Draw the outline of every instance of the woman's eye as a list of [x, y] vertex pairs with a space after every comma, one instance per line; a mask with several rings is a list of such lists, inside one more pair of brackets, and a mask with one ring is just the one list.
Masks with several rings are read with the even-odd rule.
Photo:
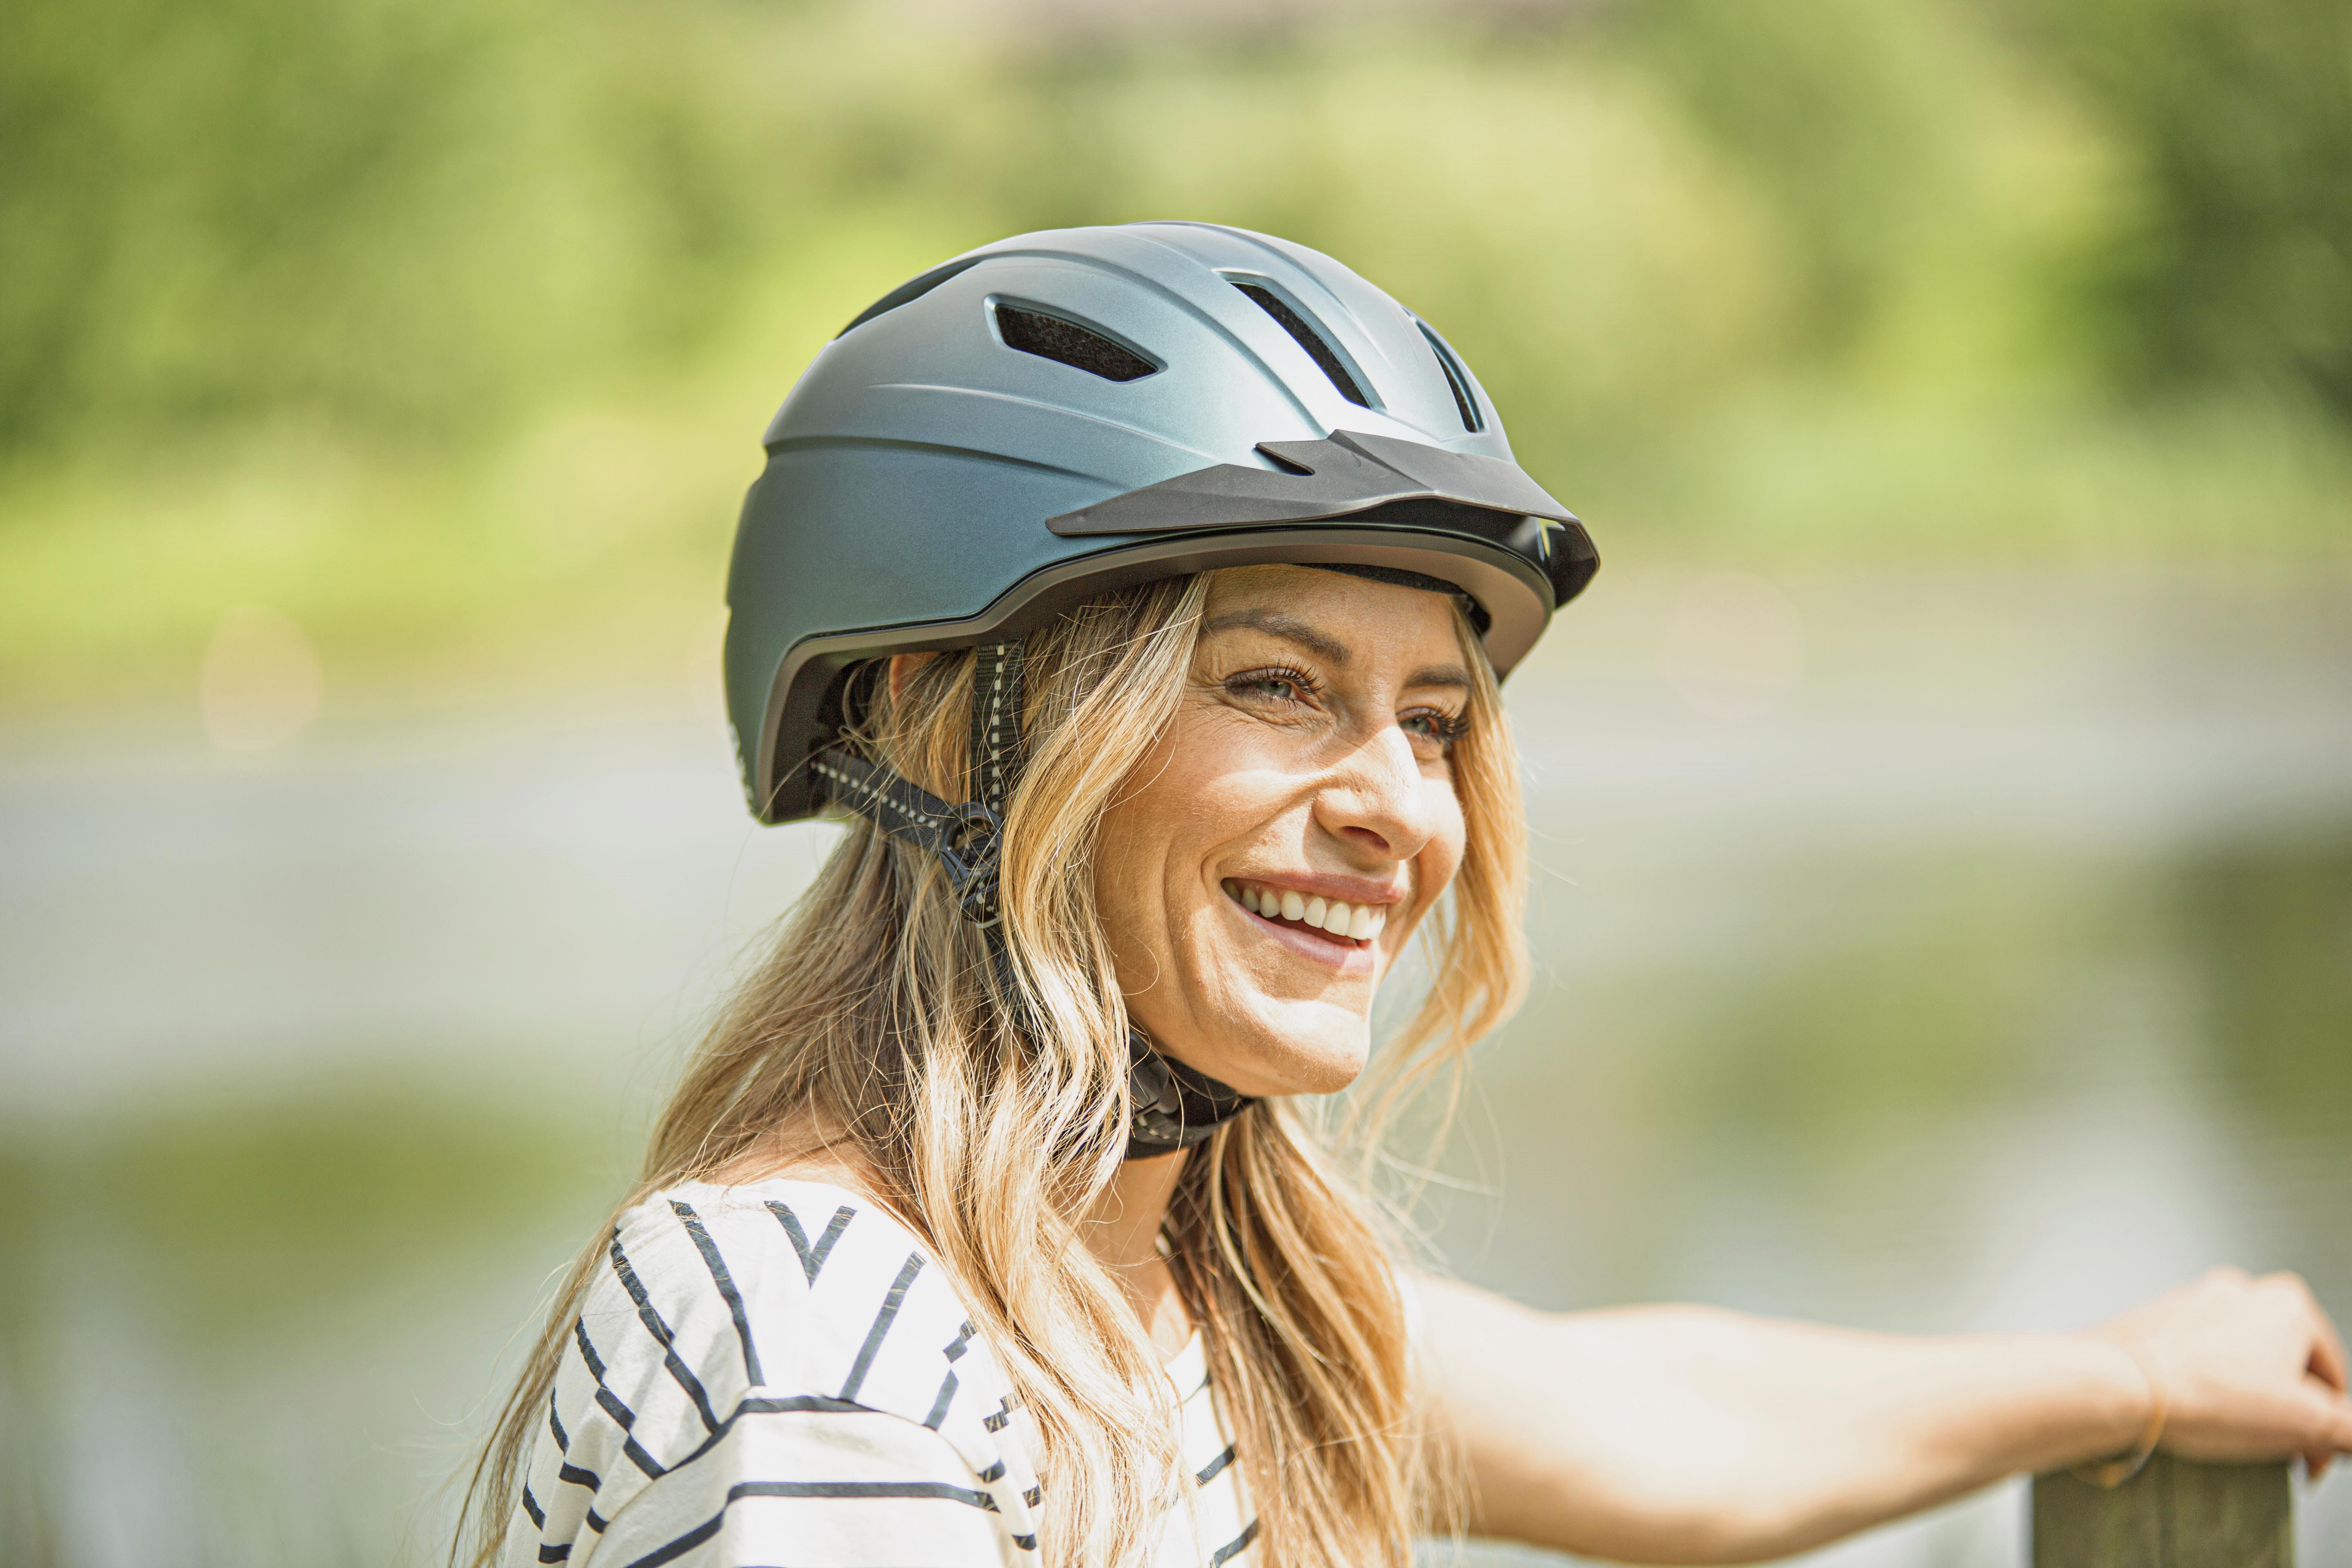
[[1409, 733], [1420, 738], [1425, 738], [1441, 746], [1450, 746], [1464, 728], [1463, 721], [1456, 717], [1440, 712], [1417, 712], [1402, 716], [1399, 725]]
[[1286, 671], [1262, 671], [1234, 677], [1225, 683], [1227, 690], [1235, 696], [1285, 704], [1301, 702], [1309, 699], [1312, 688], [1304, 677]]

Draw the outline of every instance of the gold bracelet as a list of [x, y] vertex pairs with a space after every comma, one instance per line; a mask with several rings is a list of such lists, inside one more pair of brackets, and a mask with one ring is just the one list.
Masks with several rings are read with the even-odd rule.
[[2162, 1385], [2150, 1368], [2143, 1352], [2132, 1343], [2119, 1340], [2112, 1342], [2132, 1360], [2147, 1384], [2150, 1396], [2150, 1413], [2147, 1426], [2137, 1447], [2126, 1454], [2108, 1461], [2074, 1467], [2071, 1472], [2077, 1478], [2103, 1489], [2113, 1489], [2133, 1478], [2144, 1468], [2158, 1447], [2168, 1415], [2168, 1405]]

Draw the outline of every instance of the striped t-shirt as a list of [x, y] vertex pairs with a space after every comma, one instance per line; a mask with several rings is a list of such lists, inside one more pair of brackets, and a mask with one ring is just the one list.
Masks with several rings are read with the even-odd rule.
[[[506, 1552], [509, 1566], [557, 1563], [597, 1567], [971, 1568], [980, 1564], [1036, 1564], [1040, 1506], [1034, 1428], [941, 1270], [888, 1211], [843, 1188], [814, 1182], [771, 1180], [738, 1186], [683, 1184], [624, 1214], [575, 1321], [539, 1430]], [[1249, 1568], [1255, 1531], [1195, 1337], [1167, 1368], [1180, 1393], [1186, 1479], [1164, 1510], [1156, 1563]]]

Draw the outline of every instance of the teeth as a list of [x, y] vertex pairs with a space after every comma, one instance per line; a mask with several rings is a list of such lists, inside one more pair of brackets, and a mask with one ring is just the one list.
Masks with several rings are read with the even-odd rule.
[[1250, 911], [1269, 919], [1276, 918], [1313, 927], [1342, 939], [1361, 942], [1378, 938], [1386, 925], [1387, 910], [1370, 906], [1353, 906], [1344, 901], [1306, 897], [1294, 890], [1267, 889], [1228, 879], [1222, 884], [1223, 890]]

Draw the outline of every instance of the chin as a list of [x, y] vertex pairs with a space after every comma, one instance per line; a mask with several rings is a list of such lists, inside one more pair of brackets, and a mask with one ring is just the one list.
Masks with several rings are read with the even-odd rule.
[[1369, 1022], [1360, 1016], [1313, 1005], [1283, 1009], [1277, 1016], [1237, 1023], [1222, 1033], [1232, 1045], [1216, 1053], [1216, 1064], [1197, 1063], [1202, 1069], [1252, 1095], [1327, 1095], [1345, 1089], [1361, 1074], [1369, 1057]]

